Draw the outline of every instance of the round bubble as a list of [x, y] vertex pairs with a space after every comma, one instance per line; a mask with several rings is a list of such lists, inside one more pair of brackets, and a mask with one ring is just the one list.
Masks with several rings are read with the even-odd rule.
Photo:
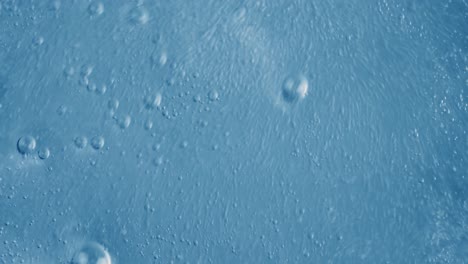
[[74, 264], [112, 264], [111, 258], [109, 254], [105, 248], [99, 244], [94, 242], [91, 242], [86, 244], [79, 250], [74, 255], [71, 263]]
[[83, 136], [79, 136], [75, 138], [74, 142], [76, 147], [80, 149], [82, 149], [86, 147], [88, 142], [87, 138]]
[[145, 121], [144, 127], [146, 130], [150, 130], [153, 126], [153, 122], [149, 119]]
[[219, 93], [215, 90], [213, 90], [209, 92], [208, 96], [210, 100], [211, 101], [215, 101], [219, 99]]
[[129, 21], [134, 24], [138, 24], [142, 25], [147, 23], [149, 20], [149, 16], [148, 12], [145, 8], [141, 6], [138, 6], [130, 10], [128, 17]]
[[38, 157], [43, 160], [47, 159], [47, 157], [48, 159], [50, 155], [50, 151], [49, 148], [45, 147], [38, 149]]
[[93, 137], [91, 141], [91, 145], [94, 149], [98, 150], [103, 148], [105, 143], [105, 141], [103, 137], [101, 136], [95, 136], [97, 137]]
[[131, 122], [131, 117], [128, 115], [126, 115], [118, 119], [118, 124], [121, 129], [125, 129], [129, 127]]
[[98, 95], [102, 95], [106, 93], [107, 89], [107, 87], [104, 83], [103, 85], [97, 87], [97, 89], [95, 90]]
[[100, 2], [94, 2], [89, 5], [88, 10], [89, 14], [93, 16], [97, 16], [101, 15], [104, 11], [104, 5]]
[[281, 94], [284, 101], [291, 103], [296, 102], [303, 99], [307, 94], [308, 90], [308, 82], [306, 78], [304, 76], [300, 75], [295, 75], [297, 76], [291, 76], [287, 77], [283, 83], [282, 87], [282, 91]]
[[155, 93], [157, 94], [151, 94], [146, 96], [144, 100], [145, 107], [148, 109], [153, 109], [160, 106], [162, 99], [162, 95], [159, 93]]
[[32, 153], [35, 150], [36, 146], [36, 140], [31, 136], [24, 136], [19, 139], [17, 143], [17, 150], [23, 155]]
[[115, 110], [113, 111], [117, 110], [120, 104], [119, 100], [115, 99], [110, 99], [108, 102], [108, 108], [111, 110]]

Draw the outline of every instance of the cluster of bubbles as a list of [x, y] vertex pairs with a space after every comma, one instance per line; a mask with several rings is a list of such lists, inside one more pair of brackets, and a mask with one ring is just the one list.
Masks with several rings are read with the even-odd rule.
[[[35, 138], [31, 136], [27, 135], [20, 138], [17, 142], [17, 149], [20, 154], [25, 155], [29, 155], [35, 152], [37, 143]], [[47, 159], [50, 155], [50, 151], [48, 147], [41, 147], [37, 150], [37, 154], [39, 158], [43, 160]]]
[[[91, 147], [96, 150], [99, 150], [103, 148], [105, 144], [105, 140], [104, 137], [100, 136], [96, 136], [92, 138], [90, 142]], [[88, 145], [88, 141], [87, 137], [83, 136], [77, 136], [76, 138], [75, 136], [74, 142], [75, 146], [79, 149], [83, 149]]]
[[[101, 95], [105, 94], [107, 90], [107, 88], [106, 84], [98, 85], [97, 84], [90, 81], [90, 77], [93, 72], [94, 68], [93, 66], [88, 64], [83, 64], [80, 70], [80, 74], [79, 85], [86, 87], [86, 89], [90, 92], [97, 93], [95, 94]], [[74, 67], [70, 67], [64, 70], [66, 71], [64, 72], [67, 77], [74, 75], [75, 71]]]

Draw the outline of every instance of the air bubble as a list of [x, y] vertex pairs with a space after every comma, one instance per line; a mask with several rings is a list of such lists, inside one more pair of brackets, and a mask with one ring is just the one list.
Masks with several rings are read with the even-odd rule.
[[94, 242], [91, 242], [86, 244], [77, 252], [75, 254], [72, 261], [72, 264], [111, 264], [111, 258], [109, 254], [105, 248], [99, 244]]
[[[96, 84], [92, 83], [89, 83], [87, 86], [87, 90], [90, 92], [95, 92], [97, 88], [95, 87], [97, 87]], [[85, 76], [84, 78], [86, 78]]]
[[146, 24], [149, 20], [149, 16], [148, 12], [145, 8], [141, 6], [138, 6], [130, 10], [128, 17], [130, 22], [134, 24], [138, 24], [142, 25]]
[[89, 5], [88, 10], [89, 14], [93, 16], [97, 16], [101, 15], [104, 11], [104, 5], [100, 2], [94, 2]]
[[49, 148], [45, 147], [44, 147], [40, 149], [39, 149], [38, 153], [38, 157], [43, 160], [47, 159], [50, 155], [50, 151]]
[[131, 122], [131, 117], [128, 115], [126, 115], [118, 119], [118, 124], [121, 129], [125, 129], [128, 128]]
[[115, 99], [110, 99], [108, 103], [108, 107], [109, 109], [114, 111], [118, 109], [120, 102], [119, 104], [119, 100]]
[[107, 89], [107, 86], [103, 84], [103, 85], [97, 87], [96, 92], [98, 95], [102, 95], [106, 93]]
[[49, 10], [56, 11], [60, 9], [60, 7], [61, 4], [59, 0], [56, 0], [52, 2], [49, 7], [51, 9]]
[[147, 119], [144, 125], [144, 127], [146, 130], [150, 130], [153, 126], [153, 122], [152, 121], [148, 119], [148, 121]]
[[63, 105], [61, 105], [56, 111], [59, 116], [60, 116], [64, 115], [67, 111], [67, 107]]
[[88, 77], [93, 71], [93, 66], [88, 64], [86, 64], [82, 66], [80, 70], [80, 73], [82, 77]]
[[70, 77], [74, 75], [75, 74], [75, 70], [74, 67], [69, 66], [64, 69], [64, 74], [66, 77]]
[[157, 157], [159, 158], [155, 158], [153, 161], [153, 164], [158, 167], [163, 164], [163, 158], [161, 157]]
[[163, 52], [160, 57], [159, 59], [159, 63], [162, 67], [163, 66], [167, 63], [167, 56], [166, 52]]
[[86, 86], [86, 88], [89, 84], [89, 80], [87, 76], [82, 76], [79, 80], [79, 85], [82, 86]]
[[155, 93], [157, 94], [151, 94], [145, 97], [144, 102], [146, 110], [147, 109], [153, 109], [160, 106], [162, 99], [162, 95], [159, 93]]
[[102, 149], [104, 147], [105, 141], [103, 137], [101, 136], [96, 136], [92, 138], [91, 142], [91, 146], [96, 150]]
[[17, 148], [19, 152], [19, 153], [23, 154], [23, 155], [32, 153], [35, 150], [36, 146], [36, 140], [31, 136], [24, 136], [19, 139], [17, 143]]
[[308, 82], [307, 80], [304, 76], [300, 75], [296, 75], [298, 76], [293, 76], [287, 77], [283, 83], [282, 87], [282, 91], [281, 93], [283, 100], [289, 103], [293, 103], [303, 99], [307, 94], [308, 90]]
[[211, 101], [215, 101], [219, 99], [219, 93], [215, 90], [213, 90], [209, 92], [208, 96]]
[[161, 52], [163, 53], [156, 53], [151, 56], [151, 61], [152, 65], [160, 65], [158, 66], [163, 67], [167, 62], [167, 53], [165, 52]]
[[88, 143], [88, 139], [86, 137], [82, 136], [79, 136], [74, 139], [74, 143], [77, 148], [82, 149], [86, 147]]
[[33, 39], [33, 43], [35, 46], [39, 46], [43, 44], [44, 40], [45, 39], [41, 36], [38, 36]]

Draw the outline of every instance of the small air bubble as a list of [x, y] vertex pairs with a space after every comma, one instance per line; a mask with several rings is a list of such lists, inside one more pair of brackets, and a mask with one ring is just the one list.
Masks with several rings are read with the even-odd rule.
[[90, 4], [88, 8], [88, 11], [91, 16], [97, 16], [101, 15], [104, 11], [104, 5], [100, 2], [94, 2]]
[[60, 9], [60, 6], [61, 4], [59, 0], [54, 0], [50, 5], [50, 10], [55, 11], [56, 11]]
[[74, 143], [77, 148], [82, 149], [86, 147], [88, 142], [87, 138], [83, 136], [79, 136], [74, 139]]
[[159, 59], [159, 63], [162, 67], [163, 66], [166, 64], [167, 60], [167, 56], [166, 52], [163, 52], [160, 57]]
[[69, 66], [70, 67], [66, 67], [64, 70], [64, 74], [66, 77], [70, 77], [74, 75], [75, 73], [75, 69], [73, 67]]
[[86, 86], [86, 88], [89, 84], [89, 80], [87, 76], [82, 76], [79, 80], [79, 85], [82, 86]]
[[47, 159], [50, 155], [50, 151], [49, 148], [45, 147], [44, 147], [40, 149], [39, 149], [38, 153], [38, 157], [43, 160]]
[[118, 124], [121, 129], [125, 129], [129, 127], [131, 122], [131, 117], [128, 115], [126, 115], [118, 119]]
[[96, 84], [92, 83], [89, 83], [87, 86], [87, 90], [90, 92], [95, 92], [97, 88], [96, 89]]
[[209, 92], [208, 96], [210, 100], [211, 101], [215, 101], [219, 99], [219, 93], [215, 90], [213, 90]]
[[114, 111], [118, 109], [120, 102], [119, 104], [119, 100], [115, 99], [110, 99], [108, 102], [108, 107], [109, 109]]
[[287, 77], [283, 83], [281, 95], [282, 95], [283, 100], [289, 103], [293, 103], [298, 101], [302, 99], [307, 95], [308, 89], [308, 82], [307, 80], [304, 76], [300, 75], [296, 75], [298, 76], [293, 76]]
[[153, 126], [153, 122], [152, 121], [148, 119], [148, 121], [147, 119], [144, 125], [144, 127], [146, 130], [150, 130]]
[[103, 85], [97, 87], [96, 92], [98, 95], [102, 95], [106, 93], [107, 89], [107, 86], [103, 84]]
[[23, 154], [23, 155], [32, 153], [35, 150], [36, 146], [36, 140], [31, 136], [24, 136], [19, 139], [17, 143], [17, 148], [19, 152], [19, 153]]
[[80, 73], [82, 77], [88, 77], [93, 71], [93, 66], [88, 64], [86, 64], [82, 66], [80, 70]]
[[144, 100], [145, 108], [148, 109], [153, 109], [160, 106], [162, 99], [162, 95], [159, 93], [155, 93], [157, 94], [151, 94], [146, 96]]
[[155, 158], [153, 161], [153, 163], [155, 166], [159, 166], [163, 164], [163, 158], [161, 157], [157, 157], [159, 158]]
[[102, 149], [104, 147], [105, 141], [103, 137], [101, 136], [96, 136], [92, 138], [91, 142], [91, 146], [96, 150]]
[[67, 107], [63, 105], [62, 105], [56, 110], [58, 111], [56, 111], [59, 116], [63, 116], [67, 111]]
[[72, 260], [72, 264], [111, 264], [111, 258], [109, 254], [105, 248], [99, 244], [94, 242], [86, 243], [78, 252], [76, 252]]
[[193, 97], [193, 101], [198, 103], [201, 102], [201, 96], [200, 95], [196, 95]]
[[44, 40], [45, 39], [41, 36], [38, 36], [33, 39], [33, 43], [35, 46], [39, 46], [43, 44]]
[[145, 24], [149, 21], [149, 14], [147, 10], [143, 7], [142, 6], [138, 6], [130, 10], [128, 17], [129, 21], [134, 24], [144, 25]]

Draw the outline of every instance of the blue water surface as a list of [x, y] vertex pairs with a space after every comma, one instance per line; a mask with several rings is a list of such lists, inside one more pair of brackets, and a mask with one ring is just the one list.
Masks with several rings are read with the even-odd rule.
[[232, 263], [468, 263], [468, 4], [466, 0], [281, 0], [205, 1], [107, 0], [0, 0], [0, 263], [47, 264]]

